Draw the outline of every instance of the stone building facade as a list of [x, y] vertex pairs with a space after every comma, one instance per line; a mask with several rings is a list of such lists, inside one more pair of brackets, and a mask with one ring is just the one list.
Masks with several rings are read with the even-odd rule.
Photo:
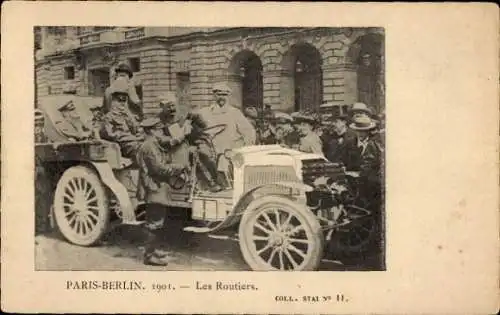
[[215, 28], [147, 27], [123, 28], [115, 27], [42, 27], [35, 30], [37, 96], [61, 93], [64, 85], [69, 82], [77, 86], [77, 94], [101, 96], [111, 79], [114, 68], [119, 62], [128, 62], [134, 71], [134, 78], [141, 83], [143, 100], [146, 112], [155, 112], [155, 97], [163, 91], [172, 90], [177, 92], [185, 108], [207, 106], [212, 101], [211, 86], [215, 81], [226, 81], [233, 88], [232, 103], [237, 107], [270, 105], [274, 109], [289, 112], [306, 108], [317, 109], [321, 103], [351, 104], [360, 100], [380, 112], [384, 106], [384, 30], [380, 28]]

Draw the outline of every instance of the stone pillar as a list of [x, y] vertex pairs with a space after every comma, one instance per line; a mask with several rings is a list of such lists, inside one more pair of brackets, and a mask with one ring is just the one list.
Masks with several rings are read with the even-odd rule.
[[293, 112], [295, 107], [295, 90], [294, 73], [291, 71], [282, 70], [280, 73], [279, 94], [279, 110], [289, 113]]
[[141, 53], [141, 69], [140, 74], [137, 75], [141, 81], [143, 89], [143, 103], [145, 115], [159, 110], [156, 103], [156, 98], [160, 93], [171, 90], [170, 78], [171, 72], [171, 54], [164, 46], [156, 46], [154, 47], [148, 47], [148, 50]]
[[358, 96], [357, 85], [357, 74], [355, 65], [343, 63], [344, 64], [336, 64], [327, 66], [323, 68], [323, 102], [332, 102], [338, 104], [351, 104], [357, 101]]
[[209, 44], [203, 41], [195, 41], [191, 49], [190, 77], [191, 79], [191, 100], [193, 108], [200, 108], [209, 105], [212, 99], [212, 96], [210, 90], [212, 82], [210, 80], [207, 62], [210, 59]]
[[280, 84], [281, 80], [281, 72], [278, 70], [270, 70], [266, 69], [263, 73], [263, 94], [264, 104], [269, 104], [273, 110], [277, 110], [282, 111], [284, 110], [283, 103], [280, 98], [281, 92], [281, 88]]

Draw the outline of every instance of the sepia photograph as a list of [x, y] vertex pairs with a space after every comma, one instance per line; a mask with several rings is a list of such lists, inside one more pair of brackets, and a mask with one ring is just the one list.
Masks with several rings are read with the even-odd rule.
[[1, 96], [1, 310], [6, 313], [201, 314], [487, 314], [498, 311], [499, 187], [499, 10], [494, 4], [267, 2], [10, 1], [2, 5]]
[[35, 226], [35, 271], [386, 271], [385, 220], [385, 31], [383, 27], [276, 27], [34, 26], [34, 94]]

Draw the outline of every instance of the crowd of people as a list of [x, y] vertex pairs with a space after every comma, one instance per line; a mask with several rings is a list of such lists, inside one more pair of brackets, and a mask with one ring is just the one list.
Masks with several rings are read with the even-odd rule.
[[[249, 106], [243, 112], [229, 103], [231, 89], [224, 83], [215, 83], [212, 88], [214, 99], [211, 105], [180, 116], [179, 102], [174, 92], [163, 93], [157, 97], [157, 104], [161, 110], [157, 116], [145, 118], [135, 88], [132, 71], [127, 65], [122, 64], [117, 67], [114, 80], [105, 92], [102, 107], [94, 111], [96, 118], [93, 135], [119, 144], [123, 155], [139, 168], [138, 198], [146, 204], [146, 225], [149, 237], [143, 263], [157, 265], [165, 265], [165, 254], [158, 249], [158, 241], [173, 183], [177, 181], [187, 181], [193, 164], [196, 164], [196, 175], [208, 191], [217, 192], [229, 187], [231, 179], [228, 173], [228, 153], [233, 149], [251, 145], [277, 144], [304, 152], [324, 155], [331, 162], [343, 164], [347, 170], [357, 171], [365, 181], [365, 194], [377, 198], [374, 194], [380, 191], [380, 174], [382, 151], [380, 132], [381, 125], [369, 108], [363, 103], [354, 104], [348, 113], [333, 111], [334, 107], [323, 106], [321, 117], [314, 112], [302, 111], [291, 113], [272, 111], [268, 105], [261, 111]], [[70, 118], [72, 109], [65, 105], [59, 110]], [[89, 136], [91, 132], [85, 128], [85, 136]]]

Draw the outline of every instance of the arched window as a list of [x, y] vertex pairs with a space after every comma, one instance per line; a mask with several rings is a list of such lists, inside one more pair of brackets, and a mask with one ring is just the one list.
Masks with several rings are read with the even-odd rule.
[[309, 110], [318, 110], [323, 99], [322, 74], [322, 70], [321, 66], [322, 62], [321, 56], [318, 50], [310, 44], [306, 43], [294, 44], [284, 55], [282, 66], [283, 71], [282, 80], [285, 84], [281, 85], [287, 88], [280, 92], [289, 96], [284, 98], [293, 100], [293, 109], [296, 111], [308, 109]]
[[236, 54], [231, 61], [228, 71], [230, 82], [233, 92], [233, 104], [242, 108], [253, 106], [259, 109], [263, 109], [263, 77], [262, 73], [263, 69], [261, 60], [253, 51], [245, 50]]

